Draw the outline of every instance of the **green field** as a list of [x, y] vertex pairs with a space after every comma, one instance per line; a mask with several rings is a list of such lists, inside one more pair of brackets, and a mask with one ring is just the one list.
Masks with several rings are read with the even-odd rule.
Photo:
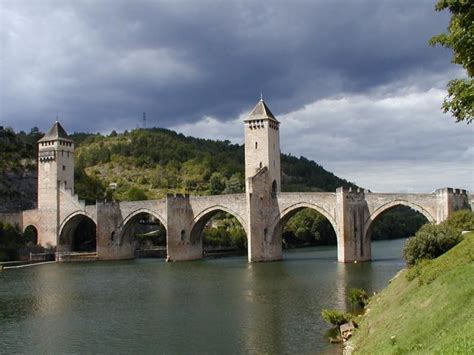
[[373, 296], [362, 319], [358, 330], [351, 342], [355, 354], [402, 354], [409, 353], [444, 354], [474, 354], [474, 232], [467, 234], [462, 242], [445, 254], [436, 259], [424, 262], [409, 270], [404, 270], [379, 294]]

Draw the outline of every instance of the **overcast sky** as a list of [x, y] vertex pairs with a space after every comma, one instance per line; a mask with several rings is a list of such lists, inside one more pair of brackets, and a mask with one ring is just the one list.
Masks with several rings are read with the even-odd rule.
[[133, 129], [142, 124], [142, 112], [146, 111], [147, 125], [174, 129], [188, 135], [243, 143], [243, 120], [258, 100], [262, 91], [266, 102], [281, 123], [282, 151], [314, 160], [335, 174], [375, 191], [430, 192], [436, 188], [448, 186], [474, 189], [474, 125], [457, 124], [440, 110], [447, 81], [464, 74], [461, 68], [450, 63], [451, 51], [438, 47], [432, 48], [426, 43], [430, 37], [446, 30], [450, 14], [434, 12], [434, 1], [358, 1], [169, 1], [105, 0], [75, 1], [0, 0], [0, 125], [27, 131], [34, 126], [46, 131], [58, 116], [67, 131], [107, 132]]

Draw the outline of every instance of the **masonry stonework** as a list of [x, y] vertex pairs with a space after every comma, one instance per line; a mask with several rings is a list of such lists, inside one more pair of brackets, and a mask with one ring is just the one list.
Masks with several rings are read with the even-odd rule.
[[165, 199], [127, 202], [99, 202], [88, 207], [74, 193], [74, 145], [58, 121], [38, 143], [38, 209], [0, 214], [0, 221], [15, 224], [22, 230], [34, 225], [38, 233], [38, 241], [40, 245], [56, 247], [57, 252], [71, 252], [76, 228], [81, 220], [88, 219], [96, 225], [96, 259], [105, 260], [129, 259], [134, 257], [134, 224], [146, 214], [154, 216], [167, 230], [167, 256], [170, 261], [196, 260], [203, 258], [202, 230], [212, 217], [220, 211], [230, 213], [242, 224], [247, 236], [248, 262], [273, 261], [282, 259], [282, 233], [285, 223], [296, 213], [304, 208], [314, 209], [328, 219], [336, 232], [338, 262], [366, 261], [371, 259], [371, 233], [373, 223], [380, 214], [396, 206], [405, 205], [421, 213], [432, 223], [440, 223], [450, 216], [453, 211], [472, 206], [472, 197], [464, 190], [448, 188], [440, 189], [431, 194], [387, 194], [373, 193], [359, 189], [338, 188], [335, 192], [319, 193], [281, 193], [281, 179], [279, 130], [280, 124], [264, 102], [260, 100], [245, 121], [245, 193], [213, 196], [168, 195]]

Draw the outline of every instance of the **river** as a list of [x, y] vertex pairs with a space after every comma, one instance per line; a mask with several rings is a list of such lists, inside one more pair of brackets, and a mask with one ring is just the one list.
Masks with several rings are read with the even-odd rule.
[[339, 349], [329, 344], [325, 336], [328, 326], [320, 317], [321, 308], [347, 308], [346, 293], [351, 287], [362, 287], [371, 293], [385, 287], [387, 283], [404, 265], [401, 255], [404, 240], [372, 242], [373, 262], [353, 264], [336, 263], [336, 247], [316, 247], [286, 251], [282, 262], [248, 264], [245, 257], [230, 257], [189, 262], [166, 263], [161, 259], [141, 259], [117, 262], [90, 262], [63, 264], [50, 264], [0, 272], [0, 353], [121, 353], [212, 354], [267, 353], [271, 354], [290, 353], [294, 354], [333, 353]]

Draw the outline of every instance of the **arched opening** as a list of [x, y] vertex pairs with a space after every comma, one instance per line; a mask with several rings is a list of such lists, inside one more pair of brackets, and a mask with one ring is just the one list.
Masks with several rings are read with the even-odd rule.
[[277, 184], [276, 180], [273, 180], [272, 185], [272, 196], [275, 197], [277, 193]]
[[281, 240], [283, 249], [290, 249], [302, 247], [329, 246], [337, 246], [337, 237], [333, 222], [315, 208], [300, 206], [289, 211], [283, 215], [277, 226], [276, 234], [281, 234]]
[[425, 224], [430, 222], [428, 216], [406, 205], [400, 204], [395, 204], [381, 211], [371, 218], [367, 227], [364, 244], [368, 245], [375, 241], [384, 241], [371, 247], [372, 259], [380, 259], [385, 257], [389, 249], [396, 249], [393, 254], [397, 254], [401, 256], [402, 247], [405, 239], [412, 236]]
[[33, 246], [38, 244], [38, 232], [36, 227], [32, 225], [28, 225], [24, 230], [23, 235], [24, 243], [28, 246]]
[[96, 224], [91, 218], [84, 214], [77, 214], [67, 220], [61, 229], [59, 241], [57, 248], [59, 252], [96, 252], [96, 247], [97, 243], [96, 238]]
[[246, 232], [242, 224], [237, 217], [230, 213], [220, 209], [215, 209], [199, 217], [193, 226], [191, 231], [190, 240], [191, 244], [201, 244], [203, 249], [203, 256], [217, 256], [242, 254], [246, 253], [247, 247], [247, 237]]
[[166, 257], [166, 251], [167, 235], [165, 227], [158, 217], [146, 211], [140, 211], [127, 219], [122, 229], [120, 244], [123, 245], [129, 244], [133, 249], [134, 257], [157, 257], [162, 258]]

